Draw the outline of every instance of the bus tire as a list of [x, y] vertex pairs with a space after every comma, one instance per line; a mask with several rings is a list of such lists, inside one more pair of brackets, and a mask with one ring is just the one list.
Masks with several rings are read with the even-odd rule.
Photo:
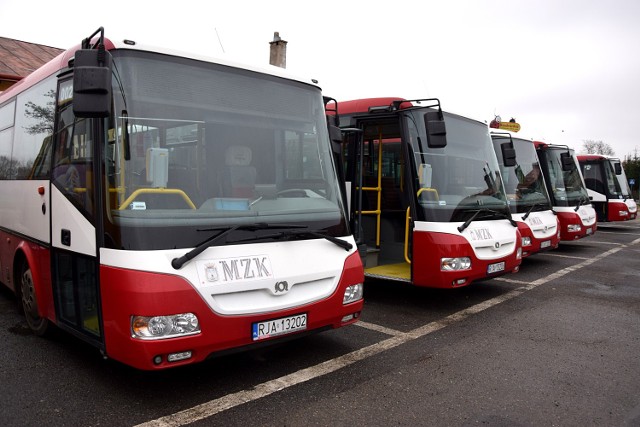
[[20, 270], [20, 294], [22, 306], [27, 323], [32, 332], [38, 336], [42, 336], [46, 334], [49, 326], [49, 322], [46, 318], [39, 316], [35, 287], [31, 270], [27, 262], [25, 260]]

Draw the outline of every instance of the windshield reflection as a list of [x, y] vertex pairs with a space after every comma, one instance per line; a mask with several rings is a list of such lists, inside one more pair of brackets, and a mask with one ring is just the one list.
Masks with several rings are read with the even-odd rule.
[[194, 246], [203, 239], [197, 233], [197, 229], [250, 224], [258, 222], [300, 224], [338, 236], [347, 234], [344, 213], [328, 138], [322, 98], [318, 88], [296, 82], [213, 64], [139, 52], [122, 51], [115, 59], [114, 115], [105, 152], [108, 186], [107, 228], [113, 246], [131, 249], [153, 249]]

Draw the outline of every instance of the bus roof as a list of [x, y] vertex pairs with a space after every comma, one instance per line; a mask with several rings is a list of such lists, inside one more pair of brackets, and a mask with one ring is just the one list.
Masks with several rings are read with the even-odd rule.
[[[235, 68], [252, 71], [259, 73], [296, 81], [319, 87], [315, 80], [302, 78], [291, 73], [280, 67], [269, 65], [260, 66], [256, 65], [246, 64], [229, 59], [210, 56], [142, 44], [129, 40], [115, 40], [105, 38], [105, 48], [110, 51], [123, 49], [153, 52], [171, 56], [193, 59], [204, 62], [213, 63]], [[6, 90], [0, 94], [0, 105], [8, 99], [23, 91], [39, 82], [43, 79], [68, 67], [69, 60], [73, 58], [77, 50], [81, 48], [79, 44], [65, 51]]]
[[609, 158], [603, 155], [597, 154], [578, 154], [577, 157], [579, 160], [586, 161], [605, 160], [609, 160]]

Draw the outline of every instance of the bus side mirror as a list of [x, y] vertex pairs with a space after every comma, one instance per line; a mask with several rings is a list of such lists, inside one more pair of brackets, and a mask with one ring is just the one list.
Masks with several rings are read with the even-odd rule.
[[501, 144], [501, 148], [503, 163], [504, 167], [511, 167], [516, 165], [516, 152], [513, 147], [511, 142], [505, 142]]
[[570, 171], [574, 168], [575, 164], [572, 155], [568, 152], [564, 152], [560, 154], [560, 155], [562, 171]]
[[328, 125], [329, 134], [332, 145], [332, 149], [335, 154], [341, 154], [341, 146], [343, 139], [341, 129], [336, 126]]
[[110, 112], [111, 102], [112, 57], [108, 52], [95, 49], [81, 49], [76, 52], [74, 62], [73, 93], [73, 111], [76, 117], [87, 118], [101, 118], [108, 117]]
[[427, 144], [429, 148], [443, 148], [447, 146], [446, 135], [446, 130], [445, 123], [441, 116], [441, 112], [428, 112], [424, 114], [424, 119], [427, 136]]
[[614, 163], [615, 174], [617, 175], [621, 175], [622, 173], [622, 168], [621, 163]]

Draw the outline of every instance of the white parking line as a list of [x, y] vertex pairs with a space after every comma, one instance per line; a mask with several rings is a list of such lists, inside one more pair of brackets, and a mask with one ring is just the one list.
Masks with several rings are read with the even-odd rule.
[[379, 325], [362, 321], [359, 321], [353, 325], [361, 327], [368, 329], [383, 333], [387, 335], [394, 336], [402, 334], [403, 332], [389, 328]]
[[186, 425], [212, 416], [235, 407], [264, 397], [284, 389], [336, 371], [345, 367], [429, 334], [448, 326], [464, 320], [473, 315], [518, 296], [527, 291], [589, 265], [615, 253], [625, 248], [639, 243], [640, 239], [636, 239], [632, 243], [611, 249], [597, 256], [570, 267], [565, 268], [545, 277], [534, 281], [524, 286], [450, 315], [442, 319], [427, 324], [405, 333], [400, 333], [387, 339], [344, 355], [258, 385], [250, 389], [227, 395], [176, 413], [143, 423], [137, 427], [169, 427]]
[[585, 257], [575, 256], [558, 254], [549, 252], [544, 252], [537, 255], [541, 256], [548, 256], [566, 258], [577, 259], [586, 260], [591, 258]]

